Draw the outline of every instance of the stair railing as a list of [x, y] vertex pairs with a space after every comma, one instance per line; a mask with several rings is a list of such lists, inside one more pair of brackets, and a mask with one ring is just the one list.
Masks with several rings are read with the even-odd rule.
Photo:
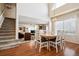
[[4, 16], [3, 16], [5, 11], [3, 10], [0, 16], [0, 29], [2, 25], [2, 24], [4, 20]]

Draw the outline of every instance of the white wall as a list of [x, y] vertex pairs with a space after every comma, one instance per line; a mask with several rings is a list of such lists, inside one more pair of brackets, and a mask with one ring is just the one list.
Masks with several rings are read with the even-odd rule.
[[19, 19], [19, 24], [47, 24], [49, 19], [45, 20], [47, 19], [42, 19], [44, 20], [37, 18], [30, 17], [24, 16], [20, 16], [18, 17]]
[[41, 18], [46, 17], [44, 18], [48, 17], [48, 8], [46, 3], [20, 3], [16, 4], [18, 5], [18, 14], [23, 16], [27, 16], [36, 18], [40, 18], [43, 17]]
[[11, 5], [11, 9], [7, 9], [5, 6], [5, 12], [4, 16], [10, 18], [14, 18], [15, 20], [16, 16], [16, 6], [15, 5]]
[[48, 4], [46, 3], [20, 3], [16, 4], [18, 5], [18, 10], [17, 8], [18, 12], [18, 16], [21, 17], [19, 19], [20, 23], [26, 23], [24, 22], [28, 23], [32, 23], [36, 24], [34, 23], [38, 24], [43, 23], [41, 24], [46, 23], [47, 23], [49, 19], [48, 14]]
[[0, 16], [4, 8], [4, 4], [2, 3], [0, 3]]

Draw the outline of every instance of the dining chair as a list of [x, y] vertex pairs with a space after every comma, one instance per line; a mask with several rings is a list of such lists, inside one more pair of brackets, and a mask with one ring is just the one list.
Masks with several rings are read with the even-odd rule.
[[58, 33], [60, 34], [61, 38], [61, 46], [62, 44], [61, 49], [63, 49], [65, 48], [65, 32], [62, 30], [61, 29]]
[[56, 54], [58, 51], [58, 47], [59, 45], [62, 50], [62, 37], [59, 30], [58, 32], [57, 30], [57, 34], [56, 38], [50, 39], [49, 44], [51, 46], [52, 46], [56, 48]]
[[47, 47], [48, 50], [48, 42], [44, 37], [38, 36], [40, 37], [36, 39], [36, 45], [35, 43], [36, 47], [35, 45], [36, 49], [39, 44], [39, 52], [41, 52], [41, 50], [43, 47]]
[[62, 49], [66, 48], [65, 47], [65, 33], [63, 33], [62, 36], [62, 42], [61, 40], [62, 44]]

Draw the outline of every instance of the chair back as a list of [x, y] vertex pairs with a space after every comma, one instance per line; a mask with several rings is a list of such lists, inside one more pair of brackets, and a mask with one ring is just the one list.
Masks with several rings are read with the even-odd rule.
[[39, 30], [39, 40], [41, 41], [42, 38], [41, 35], [45, 35], [44, 30]]
[[35, 39], [36, 41], [39, 40], [41, 41], [41, 37], [39, 33], [39, 31], [36, 31], [35, 35]]
[[62, 40], [62, 38], [63, 32], [59, 30], [58, 29], [57, 34], [56, 41], [58, 41]]

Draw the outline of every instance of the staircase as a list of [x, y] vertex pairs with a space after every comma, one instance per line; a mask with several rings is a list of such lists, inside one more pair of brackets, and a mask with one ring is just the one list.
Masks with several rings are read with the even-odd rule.
[[8, 48], [12, 48], [12, 47], [16, 46], [17, 43], [21, 41], [15, 39], [16, 35], [15, 36], [16, 31], [15, 33], [16, 25], [16, 20], [14, 19], [9, 18], [5, 18], [2, 24], [2, 27], [0, 29], [0, 50]]

